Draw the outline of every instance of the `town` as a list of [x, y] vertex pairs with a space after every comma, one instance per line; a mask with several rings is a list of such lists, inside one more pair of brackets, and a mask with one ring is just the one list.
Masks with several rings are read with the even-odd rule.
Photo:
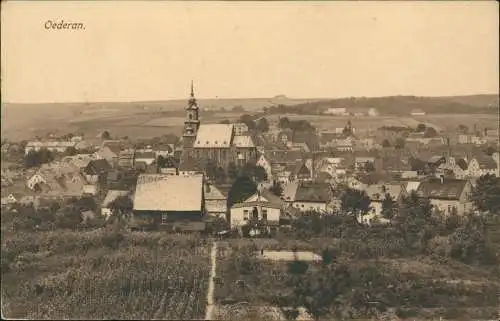
[[[498, 220], [500, 209], [500, 164], [498, 144], [498, 129], [457, 124], [454, 131], [444, 131], [431, 123], [417, 120], [426, 112], [413, 109], [407, 119], [413, 120], [413, 126], [381, 125], [377, 128], [357, 127], [358, 123], [381, 116], [376, 108], [351, 110], [347, 108], [326, 107], [320, 112], [345, 125], [333, 128], [317, 128], [293, 111], [298, 108], [281, 105], [263, 108], [251, 114], [244, 114], [232, 121], [226, 119], [206, 124], [192, 83], [190, 95], [185, 104], [182, 137], [171, 133], [145, 140], [112, 137], [112, 132], [104, 130], [93, 144], [82, 133], [68, 133], [60, 138], [53, 134], [24, 142], [2, 141], [2, 231], [8, 233], [48, 233], [52, 231], [101, 232], [102, 241], [113, 248], [120, 247], [125, 235], [163, 235], [171, 241], [188, 238], [196, 248], [208, 241], [219, 243], [218, 254], [213, 253], [212, 266], [229, 251], [241, 258], [235, 270], [250, 269], [222, 281], [192, 281], [212, 289], [209, 298], [189, 313], [172, 317], [189, 318], [199, 317], [214, 305], [214, 295], [220, 303], [243, 296], [248, 301], [248, 286], [258, 287], [242, 276], [260, 273], [259, 257], [296, 262], [333, 262], [348, 253], [357, 257], [369, 258], [389, 256], [422, 255], [441, 256], [472, 264], [495, 264], [498, 239], [492, 240], [484, 229], [498, 229], [483, 219], [492, 216]], [[284, 304], [296, 308], [286, 315], [317, 317], [330, 315], [332, 302], [312, 303], [298, 301]], [[19, 259], [2, 243], [2, 271], [19, 269]], [[366, 316], [378, 316], [389, 309], [390, 303], [371, 304], [368, 299], [367, 310], [352, 309]], [[358, 240], [360, 232], [367, 244], [316, 243], [315, 238]], [[310, 296], [325, 295], [334, 300], [335, 295], [324, 293], [310, 284], [305, 288], [296, 284], [294, 291], [303, 291]], [[202, 278], [203, 271], [197, 264], [191, 279]], [[277, 300], [279, 293], [270, 293], [259, 300]], [[399, 308], [396, 315], [403, 318], [411, 313]], [[254, 257], [251, 247], [257, 256], [256, 261], [243, 260], [244, 255]], [[460, 239], [459, 233], [467, 233], [472, 239]], [[240, 285], [235, 289], [230, 287], [231, 278]], [[489, 301], [495, 296], [490, 287], [482, 290], [492, 294]], [[229, 266], [217, 274], [231, 273]], [[452, 248], [446, 250], [448, 238]], [[327, 273], [340, 273], [337, 268]], [[211, 275], [212, 280], [224, 278]], [[300, 271], [304, 267], [289, 267]], [[463, 313], [454, 308], [455, 315]], [[390, 245], [377, 242], [395, 242]], [[471, 245], [482, 249], [472, 250]], [[295, 239], [295, 245], [287, 247]]]

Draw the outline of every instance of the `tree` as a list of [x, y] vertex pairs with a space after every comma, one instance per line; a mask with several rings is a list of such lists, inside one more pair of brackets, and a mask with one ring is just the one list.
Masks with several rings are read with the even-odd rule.
[[433, 207], [428, 198], [422, 198], [413, 190], [411, 194], [402, 198], [398, 213], [395, 217], [397, 227], [400, 232], [404, 236], [407, 247], [412, 248], [418, 248], [422, 250], [426, 248], [429, 240], [433, 237], [436, 230], [437, 223], [432, 216], [433, 212]]
[[68, 156], [73, 156], [78, 154], [78, 152], [76, 148], [72, 146], [71, 146], [66, 149], [65, 154]]
[[232, 180], [236, 179], [236, 178], [238, 174], [238, 170], [234, 162], [229, 162], [227, 170], [229, 178]]
[[427, 127], [424, 133], [424, 137], [429, 138], [433, 138], [438, 136], [438, 134], [435, 128], [431, 127]]
[[103, 131], [101, 135], [101, 139], [105, 140], [109, 140], [111, 139], [111, 135], [110, 135], [109, 131], [105, 130], [106, 131]]
[[388, 139], [384, 139], [382, 143], [382, 147], [387, 148], [387, 147], [391, 147], [391, 145]]
[[205, 171], [209, 179], [215, 180], [216, 176], [217, 165], [216, 164], [214, 161], [209, 159], [205, 163]]
[[386, 193], [384, 200], [382, 202], [382, 216], [388, 220], [392, 220], [397, 212], [397, 205], [393, 198], [392, 198], [390, 194]]
[[255, 166], [254, 172], [254, 176], [257, 182], [267, 181], [267, 173], [265, 170], [262, 166]]
[[457, 131], [461, 133], [467, 134], [468, 132], [468, 127], [466, 125], [460, 124], [457, 127]]
[[243, 201], [252, 195], [257, 192], [257, 186], [251, 178], [247, 176], [241, 176], [236, 178], [229, 191], [227, 200], [229, 208], [236, 203]]
[[245, 123], [247, 126], [249, 131], [253, 130], [256, 128], [256, 124], [251, 115], [245, 114], [240, 117], [240, 122]]
[[425, 124], [421, 123], [419, 124], [418, 124], [415, 130], [417, 132], [423, 133], [426, 130], [427, 126]]
[[492, 146], [488, 146], [484, 151], [486, 155], [491, 156], [496, 152], [497, 152], [497, 149], [496, 148]]
[[283, 129], [289, 128], [290, 124], [290, 121], [288, 117], [284, 117], [279, 119], [279, 126], [282, 130]]
[[476, 186], [472, 189], [471, 198], [478, 210], [482, 211], [496, 214], [500, 214], [500, 179], [491, 174], [487, 174], [480, 177], [477, 181]]
[[111, 201], [110, 207], [112, 211], [112, 216], [116, 217], [119, 221], [124, 221], [130, 216], [133, 209], [133, 203], [130, 197], [128, 196], [118, 196], [112, 203]]
[[238, 105], [236, 107], [235, 105], [232, 109], [233, 112], [243, 112], [246, 110], [242, 107], [244, 106]]
[[227, 119], [223, 119], [225, 120], [222, 120], [218, 123], [223, 124], [230, 124], [230, 121]]
[[256, 127], [257, 130], [263, 133], [264, 132], [268, 132], [269, 130], [269, 123], [265, 117], [263, 117], [258, 120]]
[[395, 149], [403, 149], [405, 146], [405, 139], [401, 137], [397, 137], [399, 138], [396, 138], [395, 143], [394, 145]]
[[367, 162], [365, 165], [365, 171], [370, 172], [374, 172], [375, 170], [375, 165], [371, 162]]
[[269, 190], [275, 195], [279, 197], [281, 197], [283, 192], [283, 189], [281, 185], [278, 181], [274, 180], [273, 179], [273, 183], [270, 189]]
[[357, 218], [360, 215], [365, 215], [369, 211], [370, 207], [370, 199], [365, 191], [360, 191], [355, 189], [347, 188], [341, 197], [341, 208], [343, 211], [348, 213]]
[[215, 178], [216, 182], [221, 182], [225, 181], [226, 177], [226, 174], [223, 168], [219, 166], [216, 170], [215, 173]]

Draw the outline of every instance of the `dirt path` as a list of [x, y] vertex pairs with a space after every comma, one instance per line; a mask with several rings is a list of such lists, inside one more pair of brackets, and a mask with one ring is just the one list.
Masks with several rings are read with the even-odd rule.
[[217, 242], [214, 242], [212, 246], [211, 257], [211, 269], [210, 273], [209, 284], [207, 294], [207, 305], [205, 317], [205, 320], [212, 320], [212, 317], [214, 305], [213, 299], [214, 295], [214, 280], [216, 276], [216, 262], [217, 246]]

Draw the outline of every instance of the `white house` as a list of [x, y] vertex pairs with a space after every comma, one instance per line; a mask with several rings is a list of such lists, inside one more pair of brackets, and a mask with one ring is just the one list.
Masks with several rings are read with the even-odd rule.
[[468, 177], [479, 177], [488, 174], [494, 175], [498, 177], [498, 168], [499, 166], [497, 162], [494, 157], [489, 156], [487, 157], [476, 157], [471, 159], [468, 165], [467, 171]]
[[339, 116], [344, 116], [348, 115], [346, 108], [328, 108], [325, 112], [325, 114], [327, 114]]
[[137, 152], [136, 150], [135, 157], [135, 162], [143, 162], [147, 165], [149, 165], [153, 164], [156, 160], [156, 156], [155, 152], [151, 151]]
[[371, 117], [375, 117], [379, 116], [379, 111], [378, 113], [377, 109], [373, 108], [370, 108], [368, 112], [368, 115]]
[[47, 184], [47, 181], [44, 176], [39, 173], [36, 173], [28, 179], [26, 184], [29, 189], [34, 190], [35, 190], [35, 187], [40, 184]]
[[268, 178], [271, 178], [272, 176], [272, 165], [270, 161], [263, 155], [265, 154], [261, 154], [256, 163], [257, 166], [261, 166], [266, 172]]
[[254, 194], [244, 201], [243, 202], [234, 204], [231, 208], [230, 213], [230, 226], [232, 229], [239, 228], [254, 220], [264, 221], [269, 226], [278, 226], [282, 207], [281, 200], [276, 196], [265, 190], [263, 190]]
[[26, 156], [30, 151], [38, 151], [43, 148], [53, 152], [58, 152], [62, 153], [67, 151], [66, 150], [70, 147], [75, 147], [76, 143], [77, 142], [67, 141], [31, 141], [26, 144], [25, 148], [25, 152]]
[[361, 216], [357, 218], [359, 223], [370, 225], [375, 219], [382, 223], [387, 223], [390, 221], [384, 218], [382, 212], [383, 206], [383, 202], [388, 194], [394, 202], [398, 202], [402, 196], [404, 192], [404, 184], [375, 184], [367, 187], [365, 191], [370, 199], [370, 211], [365, 215]]

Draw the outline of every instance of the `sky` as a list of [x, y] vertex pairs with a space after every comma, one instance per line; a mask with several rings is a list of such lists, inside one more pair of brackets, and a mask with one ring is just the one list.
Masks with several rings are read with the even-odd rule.
[[[197, 96], [201, 98], [262, 98], [284, 95], [293, 98], [326, 98], [360, 96], [366, 97], [396, 95], [440, 96], [499, 93], [499, 23], [497, 2], [365, 2], [166, 2], [156, 1], [36, 2], [8, 1], [2, 3], [1, 54], [2, 97], [4, 102], [36, 103], [41, 102], [132, 101], [184, 99], [189, 95], [190, 81], [194, 81]], [[82, 23], [86, 28], [81, 30], [45, 30], [47, 20]]]

